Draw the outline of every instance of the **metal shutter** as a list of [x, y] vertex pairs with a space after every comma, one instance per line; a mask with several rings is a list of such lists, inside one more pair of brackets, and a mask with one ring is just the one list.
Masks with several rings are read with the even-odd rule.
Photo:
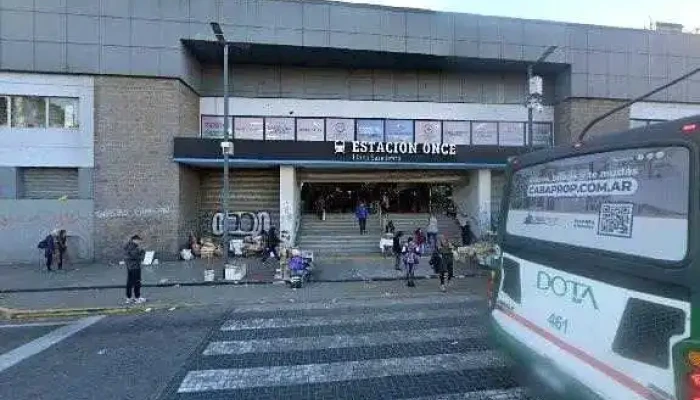
[[22, 168], [21, 173], [22, 197], [28, 199], [57, 199], [66, 196], [69, 198], [74, 199], [79, 197], [79, 181], [77, 168]]
[[[269, 213], [272, 225], [279, 228], [280, 200], [280, 192], [279, 168], [272, 169], [231, 169], [230, 174], [230, 186], [229, 207], [231, 212], [245, 211], [252, 212], [265, 211]], [[200, 175], [201, 180], [200, 193], [201, 205], [199, 218], [201, 222], [202, 232], [206, 234], [211, 234], [211, 224], [214, 213], [221, 211], [221, 200], [223, 181], [223, 171], [218, 169], [202, 169]]]

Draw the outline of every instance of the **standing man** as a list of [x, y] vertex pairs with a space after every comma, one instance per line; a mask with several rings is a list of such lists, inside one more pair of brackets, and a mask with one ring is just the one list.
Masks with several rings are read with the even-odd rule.
[[[142, 303], [146, 301], [146, 299], [141, 297], [141, 266], [145, 255], [145, 251], [141, 247], [142, 238], [138, 235], [134, 235], [124, 247], [125, 253], [125, 261], [127, 269], [126, 298], [126, 304], [134, 302], [138, 303]], [[132, 300], [132, 290], [134, 297]]]
[[356, 211], [356, 216], [358, 220], [361, 235], [366, 233], [366, 223], [369, 213], [364, 202], [360, 202], [360, 203]]
[[457, 217], [461, 230], [461, 237], [463, 246], [467, 246], [471, 244], [473, 235], [471, 230], [469, 217], [466, 213], [460, 212]]
[[56, 251], [56, 247], [58, 232], [58, 230], [53, 230], [50, 234], [45, 237], [38, 245], [37, 247], [44, 250], [45, 264], [48, 271], [52, 271], [53, 259]]

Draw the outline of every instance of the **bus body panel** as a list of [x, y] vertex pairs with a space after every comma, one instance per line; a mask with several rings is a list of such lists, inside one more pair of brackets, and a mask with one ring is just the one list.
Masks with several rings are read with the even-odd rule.
[[[551, 362], [564, 374], [573, 378], [605, 399], [673, 399], [676, 394], [670, 348], [676, 343], [688, 337], [690, 332], [690, 303], [647, 294], [614, 286], [535, 263], [504, 252], [503, 259], [509, 259], [519, 265], [520, 292], [518, 302], [504, 291], [507, 269], [502, 270], [503, 277], [500, 281], [495, 307], [491, 317], [501, 330]], [[668, 344], [668, 368], [662, 368], [621, 356], [613, 351], [613, 345], [626, 308], [630, 299], [637, 299], [682, 310], [685, 315], [682, 332], [671, 337]], [[652, 392], [663, 393], [655, 397]]]

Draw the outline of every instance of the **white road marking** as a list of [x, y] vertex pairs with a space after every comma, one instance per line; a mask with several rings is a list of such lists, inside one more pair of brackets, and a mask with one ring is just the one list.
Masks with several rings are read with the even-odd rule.
[[443, 296], [431, 296], [422, 296], [402, 298], [395, 297], [360, 299], [340, 299], [332, 301], [295, 303], [276, 303], [254, 304], [242, 305], [235, 308], [234, 313], [282, 311], [351, 308], [358, 308], [379, 307], [397, 305], [441, 304], [453, 304], [480, 301], [485, 298], [478, 296], [465, 296], [446, 298]]
[[443, 318], [450, 317], [466, 317], [484, 314], [482, 310], [457, 308], [455, 309], [429, 310], [424, 311], [419, 309], [409, 311], [387, 312], [372, 314], [341, 315], [327, 316], [301, 317], [277, 318], [258, 318], [226, 321], [221, 330], [224, 331], [230, 331], [250, 329], [265, 329], [328, 325], [363, 324], [374, 322], [380, 322], [406, 320], [422, 320]]
[[221, 341], [211, 342], [202, 354], [206, 356], [257, 353], [305, 351], [328, 349], [349, 348], [395, 344], [418, 343], [432, 341], [452, 341], [485, 337], [487, 333], [484, 325], [467, 326], [401, 331], [390, 331], [353, 335], [333, 335], [310, 337], [291, 337], [260, 340], [234, 341]]
[[301, 383], [309, 384], [378, 378], [391, 376], [424, 374], [508, 366], [509, 362], [498, 351], [489, 350], [483, 351], [411, 357], [300, 365], [262, 367], [254, 368], [206, 370], [190, 371], [178, 389], [178, 393], [241, 389], [259, 387], [297, 385]]
[[94, 316], [81, 319], [69, 325], [64, 326], [4, 354], [0, 355], [0, 372], [1, 372], [26, 359], [41, 352], [97, 322], [101, 320], [105, 316]]
[[522, 400], [529, 399], [526, 388], [520, 387], [515, 388], [478, 391], [459, 393], [454, 393], [408, 399], [406, 400]]
[[13, 324], [8, 324], [0, 325], [0, 329], [11, 328], [17, 328], [38, 327], [61, 326], [67, 325], [72, 322], [67, 321], [62, 322], [47, 322], [35, 323]]

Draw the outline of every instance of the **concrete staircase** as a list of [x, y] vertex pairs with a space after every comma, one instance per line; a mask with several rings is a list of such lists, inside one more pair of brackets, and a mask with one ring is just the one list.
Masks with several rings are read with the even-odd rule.
[[314, 251], [314, 256], [337, 256], [360, 255], [379, 254], [379, 248], [380, 230], [378, 216], [371, 214], [367, 221], [367, 231], [366, 235], [360, 235], [357, 221], [354, 214], [326, 214], [326, 221], [322, 221], [314, 214], [304, 214], [302, 216], [297, 245], [302, 250]]
[[[417, 214], [389, 214], [387, 219], [393, 221], [397, 231], [403, 231], [404, 235], [411, 234], [419, 227], [426, 231], [430, 214], [424, 213], [419, 213]], [[437, 216], [438, 222], [438, 231], [452, 240], [459, 240], [460, 236], [460, 230], [459, 226], [454, 218], [443, 215]]]
[[[303, 214], [298, 235], [297, 245], [300, 249], [313, 251], [316, 256], [341, 256], [381, 254], [378, 247], [381, 234], [380, 229], [380, 223], [378, 215], [371, 215], [367, 220], [367, 235], [360, 235], [358, 225], [354, 214], [327, 214], [325, 222], [320, 220], [315, 214]], [[394, 221], [397, 231], [403, 231], [405, 235], [412, 234], [417, 227], [427, 228], [429, 214], [390, 214], [388, 218]], [[439, 231], [446, 234], [453, 240], [459, 240], [459, 227], [452, 218], [444, 216], [438, 216], [438, 223]]]

